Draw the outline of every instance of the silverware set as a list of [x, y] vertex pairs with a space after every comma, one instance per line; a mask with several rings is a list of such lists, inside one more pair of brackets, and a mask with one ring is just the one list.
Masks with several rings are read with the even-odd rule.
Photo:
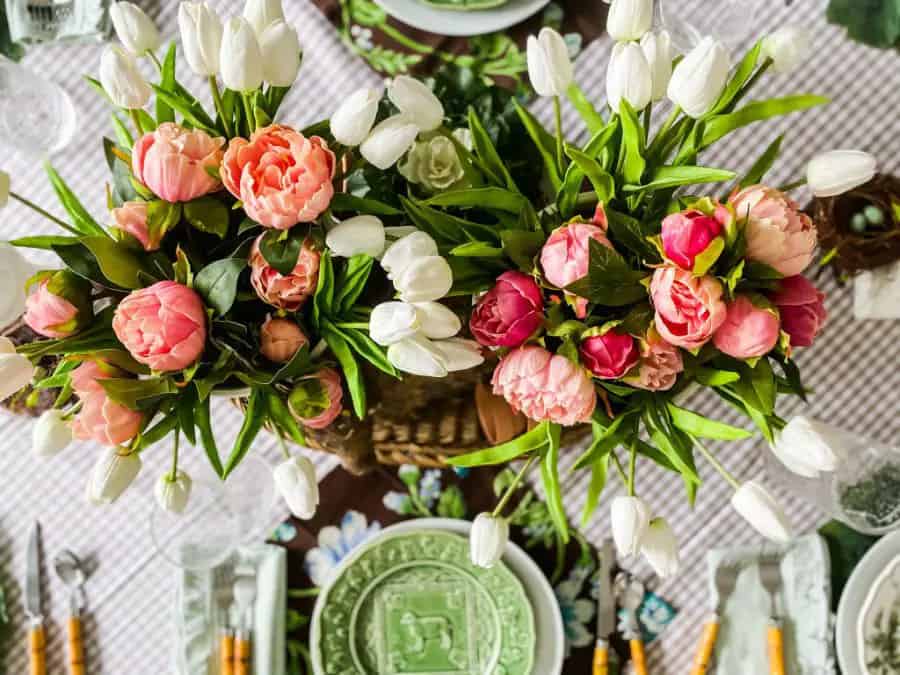
[[253, 615], [256, 597], [256, 568], [248, 561], [237, 561], [231, 559], [214, 569], [213, 582], [214, 619], [219, 628], [219, 672], [223, 675], [251, 675], [253, 655]]

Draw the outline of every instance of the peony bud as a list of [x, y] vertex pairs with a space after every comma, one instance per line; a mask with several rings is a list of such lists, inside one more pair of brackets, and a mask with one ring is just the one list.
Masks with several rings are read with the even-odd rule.
[[410, 265], [416, 259], [429, 256], [437, 256], [439, 253], [437, 245], [433, 238], [425, 232], [416, 231], [403, 236], [388, 247], [381, 258], [381, 265], [390, 279], [397, 279]]
[[109, 7], [109, 15], [111, 19], [117, 36], [128, 51], [137, 56], [141, 56], [150, 51], [156, 51], [161, 43], [159, 32], [152, 20], [138, 7], [130, 2], [117, 2]]
[[4, 280], [0, 296], [0, 330], [16, 321], [21, 317], [25, 310], [26, 302], [26, 284], [35, 271], [30, 264], [15, 247], [4, 243], [0, 243], [0, 268], [4, 273]]
[[178, 13], [178, 22], [186, 59], [192, 71], [201, 76], [208, 77], [214, 76], [218, 73], [222, 35], [223, 31], [222, 24], [218, 16], [209, 6], [207, 2], [181, 2]]
[[0, 169], [0, 209], [6, 206], [8, 202], [10, 194], [10, 175], [6, 172]]
[[651, 100], [655, 102], [665, 98], [668, 84], [672, 74], [671, 38], [668, 32], [664, 30], [657, 33], [647, 33], [640, 39], [640, 46], [650, 68], [652, 83]]
[[448, 262], [443, 257], [435, 255], [417, 258], [407, 267], [400, 276], [394, 278], [395, 288], [399, 291], [401, 299], [407, 302], [423, 302], [437, 300], [445, 296], [451, 289], [453, 282], [453, 274]]
[[34, 375], [34, 368], [29, 360], [23, 355], [16, 353], [15, 345], [7, 337], [0, 337], [0, 402], [8, 398], [30, 384]]
[[611, 503], [611, 516], [612, 532], [617, 548], [623, 556], [631, 556], [639, 553], [650, 523], [650, 507], [638, 497], [630, 496], [618, 496]]
[[87, 497], [90, 502], [96, 505], [109, 504], [117, 500], [136, 478], [142, 466], [142, 462], [138, 454], [120, 446], [101, 449], [91, 473], [87, 488]]
[[179, 470], [174, 475], [168, 471], [160, 477], [155, 486], [154, 493], [157, 502], [163, 510], [177, 514], [182, 514], [188, 503], [192, 487], [192, 480], [185, 471]]
[[306, 521], [314, 516], [319, 503], [319, 491], [314, 467], [311, 461], [305, 456], [299, 455], [286, 460], [277, 466], [273, 472], [273, 477], [278, 490], [286, 502], [293, 515]]
[[769, 297], [778, 309], [781, 321], [781, 330], [789, 335], [791, 347], [810, 347], [826, 322], [827, 312], [824, 305], [825, 295], [801, 274], [779, 279], [777, 291]]
[[36, 289], [26, 298], [26, 309], [23, 319], [31, 329], [42, 336], [59, 339], [71, 336], [92, 322], [93, 318], [93, 305], [91, 295], [91, 283], [66, 269], [53, 272], [41, 272], [36, 279]]
[[349, 147], [359, 146], [369, 134], [376, 118], [381, 94], [376, 88], [361, 88], [344, 100], [332, 116], [330, 122], [330, 127], [332, 134], [337, 142]]
[[607, 17], [607, 33], [616, 41], [640, 40], [646, 32], [650, 30], [653, 16], [653, 0], [612, 0]]
[[100, 63], [99, 74], [101, 83], [105, 91], [115, 105], [126, 109], [140, 109], [149, 101], [152, 91], [149, 85], [139, 71], [136, 60], [132, 55], [116, 45], [110, 45], [102, 52]]
[[434, 301], [414, 303], [418, 315], [420, 330], [427, 337], [434, 340], [439, 340], [453, 337], [461, 330], [461, 322], [459, 316], [443, 304]]
[[640, 362], [640, 352], [638, 344], [630, 334], [612, 328], [603, 333], [591, 334], [582, 341], [579, 350], [581, 362], [591, 373], [595, 377], [600, 379], [613, 380], [621, 378]]
[[504, 517], [496, 517], [489, 513], [481, 513], [475, 519], [470, 530], [470, 556], [472, 564], [484, 568], [491, 568], [502, 558], [509, 540], [509, 523]]
[[543, 27], [537, 37], [529, 36], [527, 42], [527, 62], [529, 78], [536, 93], [540, 96], [563, 96], [574, 79], [573, 67], [565, 41], [558, 32], [548, 27]]
[[244, 8], [243, 15], [244, 19], [248, 22], [257, 37], [261, 36], [267, 27], [276, 21], [285, 19], [284, 15], [281, 0], [247, 0]]
[[668, 96], [674, 103], [682, 108], [686, 114], [695, 119], [703, 116], [711, 110], [726, 86], [730, 68], [730, 57], [724, 45], [711, 37], [705, 37], [678, 64], [675, 68], [668, 85]]
[[693, 207], [680, 212], [670, 214], [663, 219], [661, 229], [661, 243], [665, 257], [676, 265], [699, 276], [705, 274], [718, 259], [725, 247], [725, 238], [729, 229], [734, 227], [735, 221], [734, 211], [727, 205], [722, 205], [707, 199], [695, 203]]
[[637, 43], [616, 43], [608, 66], [606, 83], [608, 103], [612, 110], [619, 112], [620, 103], [622, 99], [626, 100], [634, 110], [639, 111], [646, 107], [650, 101], [653, 89], [652, 75], [650, 67], [641, 48]]
[[773, 67], [776, 72], [783, 73], [791, 71], [803, 61], [809, 53], [811, 37], [808, 31], [796, 26], [786, 26], [767, 36], [762, 42], [761, 51], [762, 57], [773, 60]]
[[308, 339], [296, 322], [286, 318], [268, 318], [260, 330], [260, 351], [267, 359], [275, 363], [288, 363], [302, 347], [308, 344]]
[[725, 320], [713, 335], [713, 345], [722, 352], [736, 359], [748, 359], [760, 357], [770, 352], [777, 344], [780, 334], [780, 321], [778, 312], [770, 302], [760, 296], [742, 294], [736, 296], [732, 302], [727, 304], [727, 311]]
[[403, 114], [390, 117], [378, 124], [360, 146], [360, 152], [366, 160], [381, 170], [386, 170], [395, 164], [400, 158], [413, 144], [419, 132], [419, 127], [409, 118]]
[[641, 545], [641, 553], [659, 577], [664, 579], [676, 575], [680, 565], [678, 546], [675, 536], [665, 519], [655, 518], [651, 522], [643, 538]]
[[449, 339], [437, 340], [432, 343], [442, 356], [444, 365], [449, 373], [469, 369], [481, 365], [484, 361], [480, 346], [476, 341], [454, 337]]
[[839, 429], [802, 415], [793, 417], [782, 430], [772, 447], [773, 452], [788, 469], [801, 476], [808, 478], [818, 478], [821, 472], [835, 472], [846, 458], [844, 432]]
[[55, 455], [69, 445], [73, 438], [71, 429], [63, 411], [58, 409], [50, 409], [41, 414], [33, 427], [32, 442], [32, 449], [36, 455], [46, 457]]
[[263, 64], [264, 79], [272, 85], [282, 87], [290, 87], [296, 79], [301, 65], [301, 48], [296, 30], [283, 21], [279, 20], [270, 24], [259, 37], [259, 41]]
[[433, 131], [443, 124], [444, 113], [443, 104], [429, 87], [419, 80], [405, 75], [400, 75], [393, 79], [387, 89], [388, 98], [398, 109], [403, 116], [417, 126], [421, 132]]
[[385, 229], [381, 220], [374, 215], [358, 215], [343, 221], [329, 231], [326, 237], [326, 245], [335, 256], [350, 257], [361, 254], [376, 257], [383, 253], [385, 246]]
[[828, 197], [842, 194], [866, 183], [873, 178], [877, 170], [877, 159], [869, 153], [855, 150], [834, 150], [817, 155], [807, 164], [807, 184], [817, 197]]
[[259, 43], [249, 23], [242, 18], [232, 17], [226, 24], [224, 29], [220, 52], [220, 63], [222, 80], [229, 89], [240, 92], [246, 92], [254, 90], [260, 87], [264, 78], [263, 70], [262, 55]]
[[388, 346], [415, 336], [419, 331], [419, 314], [414, 306], [405, 302], [391, 301], [381, 303], [373, 308], [369, 321], [369, 329], [370, 337], [377, 343], [384, 346]]
[[391, 364], [400, 371], [415, 375], [430, 377], [446, 377], [448, 371], [443, 352], [434, 343], [423, 336], [417, 335], [392, 344], [388, 347], [387, 357]]
[[733, 496], [731, 501], [733, 508], [761, 534], [772, 541], [780, 543], [788, 543], [792, 537], [790, 524], [780, 505], [763, 486], [753, 481], [748, 481], [739, 487]]

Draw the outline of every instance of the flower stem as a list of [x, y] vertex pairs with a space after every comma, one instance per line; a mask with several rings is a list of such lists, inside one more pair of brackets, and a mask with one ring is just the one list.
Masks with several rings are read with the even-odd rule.
[[492, 513], [492, 517], [499, 517], [514, 492], [525, 475], [539, 455], [535, 453], [528, 459], [516, 475], [506, 490]]
[[740, 483], [703, 444], [699, 440], [698, 438], [691, 436], [692, 440], [710, 464], [722, 475], [724, 479], [736, 489], [740, 489]]
[[619, 458], [617, 453], [613, 451], [610, 454], [613, 459], [615, 465], [622, 481], [623, 485], [627, 487], [629, 483], [629, 479]]
[[635, 496], [636, 459], [637, 457], [637, 447], [636, 443], [632, 443], [630, 449], [629, 469], [628, 478], [628, 496]]
[[148, 50], [147, 53], [148, 58], [156, 65], [157, 68], [161, 73], [162, 69], [162, 65], [158, 58], [152, 50]]
[[553, 98], [555, 125], [556, 129], [556, 140], [557, 162], [560, 173], [563, 171], [563, 146], [562, 123], [560, 97], [555, 95]]
[[255, 117], [249, 97], [246, 93], [241, 93], [241, 97], [247, 119], [248, 134], [252, 134], [256, 129], [256, 124]]
[[788, 192], [795, 189], [803, 186], [807, 184], [807, 180], [804, 178], [787, 184], [779, 187], [777, 189], [782, 192]]
[[[663, 145], [667, 135], [671, 128], [676, 122], [682, 111], [680, 107], [676, 105], [655, 136], [648, 149], [647, 154], [649, 155], [661, 145]], [[649, 134], [649, 125], [647, 128]]]
[[174, 439], [173, 457], [172, 462], [172, 467], [169, 479], [172, 482], [176, 481], [179, 455], [180, 435], [180, 429], [176, 429]]
[[644, 127], [648, 136], [651, 127], [652, 119], [652, 103], [648, 103], [644, 110], [643, 121]]
[[139, 137], [144, 134], [143, 128], [136, 108], [129, 109], [129, 113], [136, 130]]
[[221, 120], [227, 137], [231, 137], [233, 136], [230, 124], [230, 121], [225, 114], [224, 106], [220, 90], [219, 89], [215, 75], [209, 75], [209, 83], [215, 108]]
[[18, 194], [10, 190], [9, 196], [15, 199], [24, 205], [41, 215], [50, 220], [69, 232], [78, 236], [83, 234], [59, 218], [53, 215], [33, 202]]
[[275, 434], [277, 442], [282, 453], [286, 460], [291, 460], [291, 455], [287, 447], [283, 437], [279, 428], [275, 428]]

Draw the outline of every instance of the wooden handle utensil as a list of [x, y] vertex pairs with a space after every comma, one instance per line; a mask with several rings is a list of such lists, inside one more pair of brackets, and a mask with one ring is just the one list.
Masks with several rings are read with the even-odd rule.
[[713, 616], [705, 625], [700, 644], [699, 644], [692, 668], [691, 675], [705, 675], [709, 667], [712, 657], [719, 629], [719, 620], [717, 616]]
[[593, 663], [593, 675], [609, 675], [609, 645], [606, 640], [598, 639], [595, 647]]
[[647, 675], [647, 669], [643, 641], [639, 639], [632, 639], [629, 641], [632, 663], [635, 675]]
[[767, 629], [767, 640], [770, 671], [770, 675], [785, 675], [783, 636], [782, 628], [779, 622], [775, 620], [771, 620]]
[[77, 616], [71, 616], [68, 621], [69, 657], [70, 675], [85, 675], [85, 666], [81, 619]]
[[41, 624], [37, 624], [30, 627], [29, 634], [30, 670], [31, 675], [46, 675], [46, 637], [44, 628]]
[[226, 631], [222, 633], [220, 640], [220, 671], [221, 675], [234, 675], [234, 667], [235, 645], [233, 636], [230, 632]]
[[252, 652], [250, 638], [244, 635], [239, 635], [235, 642], [235, 668], [234, 675], [250, 675], [252, 670], [251, 666]]

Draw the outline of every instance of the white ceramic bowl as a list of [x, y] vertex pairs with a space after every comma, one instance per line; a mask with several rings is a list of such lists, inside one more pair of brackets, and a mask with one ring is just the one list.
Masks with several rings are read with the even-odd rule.
[[511, 0], [497, 7], [467, 11], [437, 8], [416, 0], [375, 0], [387, 13], [409, 26], [441, 35], [454, 36], [471, 36], [499, 31], [519, 23], [537, 12], [548, 4], [549, 0]]
[[[502, 560], [521, 582], [534, 612], [536, 636], [534, 675], [561, 675], [565, 652], [565, 637], [560, 609], [552, 588], [542, 571], [523, 549], [511, 541]], [[358, 548], [343, 560], [333, 574], [333, 578], [338, 578], [350, 563], [366, 550], [384, 537], [403, 532], [422, 530], [442, 530], [468, 536], [471, 525], [469, 521], [441, 518], [423, 518], [403, 522], [390, 526]], [[324, 589], [319, 595], [314, 610], [311, 629], [311, 641], [314, 675], [324, 675], [315, 646], [318, 642], [320, 621], [327, 594]]]

